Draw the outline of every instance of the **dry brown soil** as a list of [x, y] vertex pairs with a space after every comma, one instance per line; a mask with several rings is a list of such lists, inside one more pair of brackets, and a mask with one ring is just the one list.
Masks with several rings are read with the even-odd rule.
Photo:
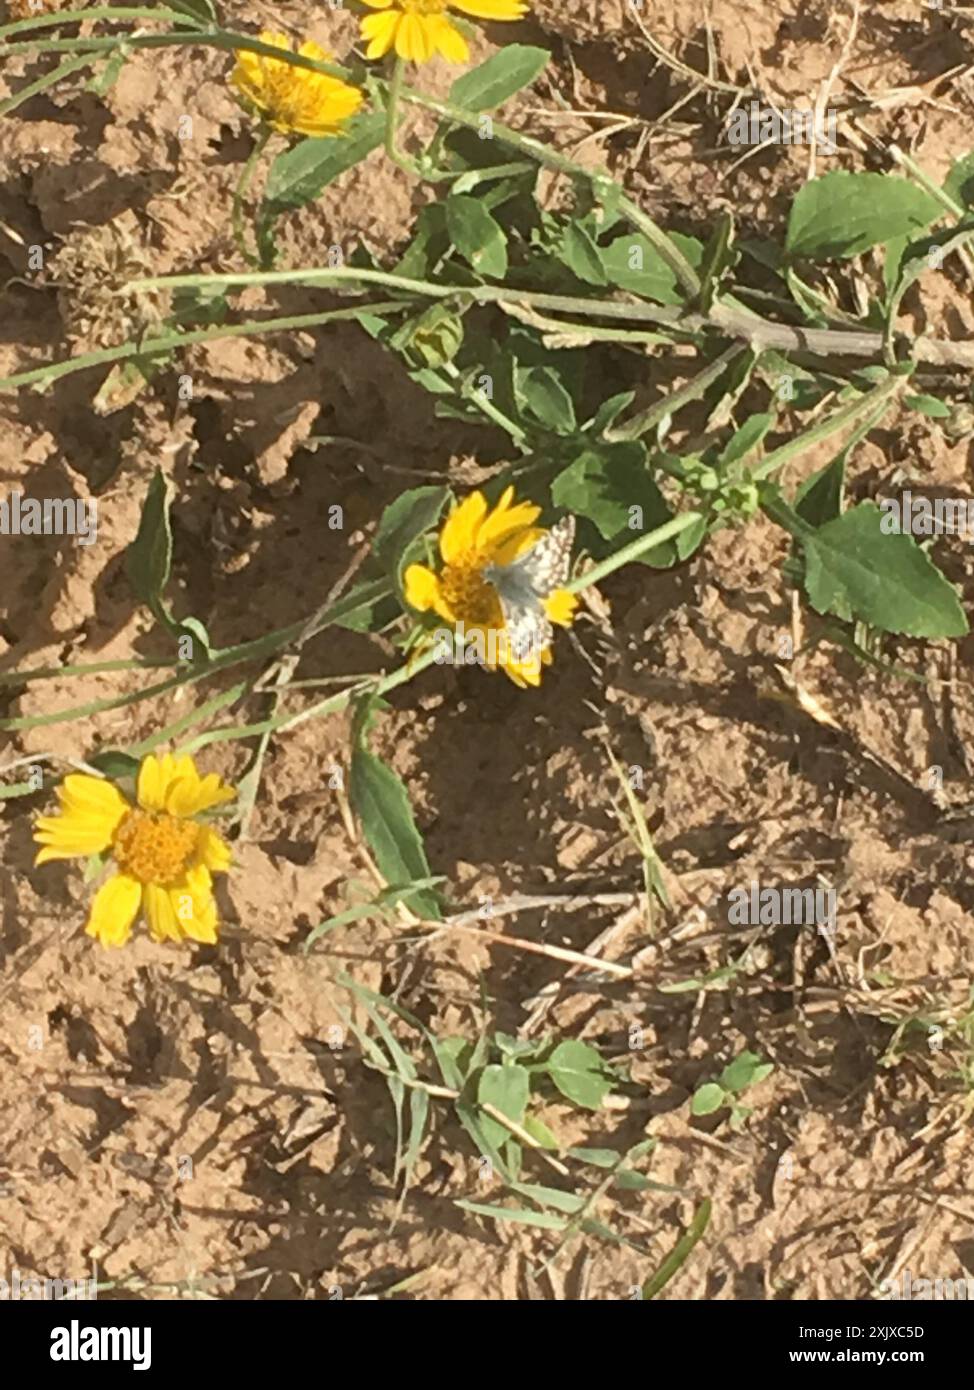
[[[970, 801], [974, 644], [888, 643], [883, 653], [924, 679], [909, 684], [826, 646], [793, 664], [791, 674], [842, 726], [830, 729], [787, 698], [774, 669], [794, 615], [779, 573], [785, 538], [759, 518], [672, 572], [625, 571], [604, 586], [605, 614], [585, 614], [539, 693], [520, 693], [499, 677], [434, 669], [394, 694], [377, 743], [407, 783], [434, 868], [461, 904], [520, 893], [623, 893], [640, 887], [642, 862], [613, 814], [618, 793], [602, 734], [623, 763], [646, 769], [642, 800], [673, 895], [673, 912], [629, 918], [608, 953], [640, 964], [635, 980], [584, 986], [558, 961], [461, 936], [428, 937], [390, 922], [351, 923], [305, 956], [301, 943], [367, 876], [327, 775], [348, 756], [345, 717], [307, 723], [271, 744], [253, 817], [222, 900], [226, 925], [219, 949], [158, 949], [142, 934], [122, 953], [104, 952], [82, 933], [87, 889], [74, 865], [32, 869], [31, 820], [48, 798], [1, 801], [0, 1044], [0, 1272], [98, 1276], [145, 1297], [322, 1298], [380, 1292], [417, 1273], [407, 1298], [625, 1297], [658, 1264], [705, 1195], [713, 1200], [711, 1231], [665, 1294], [685, 1298], [869, 1298], [886, 1275], [974, 1276], [974, 1148], [959, 1070], [970, 1054], [950, 1029], [940, 1052], [921, 1041], [892, 1065], [887, 1054], [899, 1021], [960, 1016], [974, 972], [971, 822], [948, 831], [926, 787], [939, 766], [950, 805]], [[173, 369], [127, 407], [100, 418], [91, 407], [104, 372], [80, 372], [45, 392], [0, 397], [0, 489], [99, 499], [98, 544], [6, 537], [0, 557], [0, 668], [168, 655], [165, 639], [134, 600], [122, 566], [152, 471], [161, 463], [174, 487], [175, 601], [224, 647], [312, 613], [393, 496], [424, 478], [467, 479], [472, 461], [504, 458], [505, 438], [434, 417], [431, 403], [355, 325], [295, 336], [215, 343], [186, 354], [195, 399], [180, 402]], [[0, 124], [0, 376], [88, 347], [67, 296], [27, 264], [31, 245], [52, 257], [70, 234], [103, 227], [125, 210], [159, 273], [240, 267], [229, 231], [230, 198], [252, 129], [226, 88], [227, 56], [209, 50], [135, 54], [102, 97], [72, 77]], [[463, 1131], [443, 1109], [397, 1220], [390, 1098], [354, 1043], [325, 1045], [348, 999], [332, 978], [338, 968], [397, 998], [440, 1034], [523, 1029], [588, 1040], [630, 1070], [616, 1105], [593, 1116], [553, 1102], [545, 1116], [564, 1141], [619, 1148], [652, 1134], [654, 1191], [623, 1194], [613, 1218], [638, 1249], [587, 1240], [534, 1280], [551, 1238], [463, 1213], [455, 1199], [495, 1200]], [[586, 162], [604, 162], [666, 226], [704, 234], [720, 208], [735, 208], [742, 234], [778, 233], [808, 169], [808, 150], [773, 147], [742, 161], [720, 139], [730, 95], [691, 82], [654, 55], [624, 0], [536, 0], [522, 25], [486, 29], [477, 56], [510, 39], [550, 45], [555, 63], [506, 116]], [[656, 43], [691, 69], [807, 104], [841, 58], [836, 96], [861, 94], [860, 151], [846, 144], [835, 167], [887, 169], [890, 143], [909, 149], [935, 179], [972, 146], [974, 26], [906, 0], [867, 1], [846, 51], [851, 6], [806, 0], [659, 0], [640, 11]], [[284, 264], [319, 264], [331, 244], [392, 255], [428, 194], [376, 155], [282, 227]], [[851, 498], [904, 482], [969, 490], [971, 449], [913, 415], [876, 431], [851, 464]], [[3, 737], [0, 768], [31, 754], [75, 758], [144, 737], [223, 688], [213, 685]], [[739, 928], [727, 922], [726, 892], [753, 879], [811, 884], [819, 874], [838, 887], [835, 940], [795, 927]], [[746, 1046], [774, 1063], [744, 1130], [690, 1116], [691, 1093]], [[240, 0], [224, 10], [244, 28], [285, 27], [347, 52], [357, 36], [354, 16], [319, 4]], [[128, 672], [0, 688], [4, 716], [37, 716], [139, 688], [146, 676]], [[511, 935], [583, 951], [619, 914], [591, 903], [507, 917]], [[307, 647], [301, 676], [381, 670], [395, 658], [381, 642], [333, 630]], [[974, 337], [971, 299], [958, 278], [917, 312], [917, 328]], [[672, 993], [660, 988], [728, 966], [752, 943], [743, 966], [725, 987]], [[936, 554], [968, 600], [974, 580], [964, 545], [944, 541]], [[0, 101], [48, 68], [44, 60], [0, 63]], [[205, 766], [239, 776], [248, 750], [238, 743], [209, 749]], [[284, 291], [273, 301], [282, 313], [304, 311], [310, 295]], [[786, 473], [791, 485], [830, 456], [810, 452]], [[444, 92], [453, 74], [435, 63], [423, 79]], [[345, 531], [327, 529], [328, 506], [345, 507]], [[339, 437], [312, 451], [312, 433]], [[192, 140], [174, 133], [190, 113]]]

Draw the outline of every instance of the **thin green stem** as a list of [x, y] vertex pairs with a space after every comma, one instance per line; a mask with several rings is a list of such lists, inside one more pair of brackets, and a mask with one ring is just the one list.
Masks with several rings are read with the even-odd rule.
[[751, 472], [750, 477], [753, 482], [768, 478], [778, 469], [813, 445], [844, 429], [847, 425], [854, 424], [863, 413], [881, 407], [885, 408], [896, 394], [903, 389], [907, 379], [904, 375], [896, 374], [837, 412], [767, 455]]
[[706, 322], [698, 316], [684, 317], [677, 308], [533, 292], [501, 286], [479, 285], [461, 286], [414, 279], [387, 272], [351, 267], [309, 267], [278, 271], [150, 277], [131, 281], [120, 288], [119, 294], [152, 288], [235, 287], [282, 284], [373, 285], [435, 299], [455, 298], [473, 303], [492, 303], [508, 301], [554, 311], [640, 322], [672, 324], [684, 331], [688, 326], [699, 328]]
[[504, 430], [518, 446], [523, 448], [528, 439], [526, 431], [497, 407], [484, 391], [474, 388], [453, 363], [444, 363], [442, 370], [454, 383], [461, 398], [472, 401], [478, 409], [494, 423]]
[[722, 376], [726, 369], [744, 349], [744, 344], [735, 343], [683, 387], [672, 393], [618, 427], [605, 430], [605, 440], [612, 442], [638, 439], [666, 417], [674, 413], [690, 402], [701, 399], [709, 387]]
[[[72, 721], [132, 705], [181, 687], [187, 687], [227, 669], [271, 655], [299, 639], [306, 641], [324, 628], [369, 608], [375, 603], [392, 593], [391, 583], [385, 579], [374, 581], [340, 600], [324, 611], [315, 613], [311, 622], [307, 618], [238, 646], [221, 650], [211, 661], [141, 690], [44, 715], [19, 717], [0, 720], [0, 730], [11, 731]], [[9, 680], [13, 683], [16, 673], [11, 673]]]
[[242, 170], [234, 191], [232, 209], [232, 223], [235, 242], [246, 264], [254, 266], [259, 264], [259, 258], [249, 251], [246, 243], [243, 206], [245, 197], [261, 157], [273, 133], [270, 127], [265, 126], [261, 130], [250, 154]]
[[39, 15], [0, 26], [0, 41], [18, 34], [47, 27], [59, 27], [70, 23], [103, 20], [115, 21], [144, 19], [148, 21], [180, 23], [185, 25], [194, 23], [189, 16], [163, 7], [141, 7], [99, 6], [86, 9], [62, 11]]
[[355, 319], [364, 313], [379, 315], [404, 312], [410, 306], [402, 301], [382, 301], [374, 304], [365, 304], [347, 309], [336, 309], [313, 314], [249, 321], [242, 324], [212, 326], [205, 329], [174, 332], [156, 338], [127, 343], [116, 348], [100, 349], [62, 362], [28, 370], [0, 380], [0, 392], [40, 383], [45, 384], [72, 373], [130, 358], [150, 358], [194, 344], [227, 338], [251, 336], [310, 328], [327, 322]]
[[35, 96], [55, 85], [60, 81], [78, 71], [92, 66], [97, 58], [82, 56], [64, 61], [55, 69], [41, 76], [0, 103], [0, 118], [7, 115]]
[[250, 36], [222, 30], [183, 33], [135, 34], [122, 39], [117, 36], [32, 41], [4, 46], [4, 57], [10, 57], [39, 52], [56, 52], [96, 54], [114, 49], [124, 43], [126, 47], [151, 49], [186, 46], [202, 46], [230, 52], [244, 51], [275, 59], [293, 66], [335, 77], [348, 81], [352, 76], [351, 70], [339, 64], [322, 62], [270, 45]]
[[387, 85], [386, 103], [385, 151], [389, 159], [399, 167], [414, 176], [421, 177], [422, 173], [417, 163], [398, 149], [397, 140], [400, 103], [405, 67], [404, 60], [397, 55], [393, 60], [391, 74]]
[[648, 551], [664, 544], [704, 519], [701, 513], [691, 511], [683, 513], [644, 536], [639, 537], [567, 584], [568, 591], [575, 593], [599, 583], [622, 566], [632, 562]]

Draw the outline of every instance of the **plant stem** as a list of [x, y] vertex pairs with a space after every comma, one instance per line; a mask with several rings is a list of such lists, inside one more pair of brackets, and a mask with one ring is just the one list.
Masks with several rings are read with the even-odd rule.
[[232, 223], [235, 242], [245, 262], [252, 267], [259, 264], [258, 258], [249, 251], [246, 244], [243, 215], [243, 201], [260, 159], [273, 133], [270, 127], [265, 126], [261, 130], [237, 182], [234, 192], [232, 210]]
[[241, 324], [217, 325], [209, 328], [170, 333], [157, 338], [126, 343], [115, 348], [101, 349], [58, 363], [32, 369], [0, 380], [0, 392], [37, 384], [46, 384], [66, 375], [130, 358], [150, 358], [194, 344], [227, 338], [250, 336], [310, 328], [327, 322], [357, 319], [361, 313], [384, 314], [403, 312], [410, 307], [408, 303], [398, 300], [325, 311], [320, 313], [250, 321]]
[[[742, 339], [757, 352], [773, 349], [822, 357], [847, 355], [870, 359], [881, 357], [885, 337], [880, 331], [815, 329], [775, 323], [725, 303], [715, 304], [707, 315], [683, 311], [676, 307], [545, 294], [487, 285], [461, 286], [436, 284], [366, 269], [313, 267], [275, 272], [157, 277], [128, 282], [119, 292], [155, 287], [224, 286], [284, 283], [333, 284], [373, 284], [438, 299], [453, 297], [473, 303], [501, 303], [505, 301], [579, 315], [664, 324], [682, 334], [697, 335], [711, 327], [726, 337]], [[920, 338], [908, 344], [914, 360], [944, 366], [955, 365], [974, 368], [974, 342]]]
[[129, 19], [188, 24], [194, 23], [189, 16], [163, 7], [139, 7], [101, 6], [84, 9], [55, 12], [39, 15], [0, 26], [0, 40], [25, 32], [43, 28], [59, 26], [69, 23], [99, 20], [120, 21]]
[[564, 586], [570, 592], [575, 593], [598, 583], [624, 565], [636, 560], [647, 551], [665, 543], [704, 519], [701, 513], [691, 511], [682, 513], [646, 535], [639, 537]]
[[811, 446], [852, 424], [865, 412], [874, 410], [878, 407], [885, 408], [893, 396], [903, 388], [907, 380], [905, 376], [896, 374], [810, 429], [802, 433], [769, 454], [751, 471], [750, 481], [759, 481], [767, 478], [778, 469]]
[[81, 56], [63, 62], [55, 69], [41, 76], [0, 103], [0, 117], [6, 116], [25, 102], [76, 72], [91, 66], [98, 60], [94, 57]]
[[[193, 31], [185, 33], [136, 34], [123, 38], [115, 36], [26, 41], [19, 44], [5, 44], [3, 57], [14, 57], [24, 54], [42, 52], [59, 52], [96, 55], [119, 47], [123, 44], [130, 49], [199, 46], [232, 52], [241, 51], [250, 52], [311, 71], [347, 80], [352, 76], [350, 69], [334, 63], [321, 62], [294, 52], [275, 47], [251, 36], [219, 29], [207, 31]], [[62, 14], [55, 16], [56, 23], [63, 23], [67, 15]], [[77, 18], [89, 18], [92, 12], [81, 11]], [[6, 30], [0, 29], [1, 40]], [[153, 12], [154, 18], [163, 12]]]
[[672, 393], [616, 428], [607, 429], [603, 437], [610, 442], [634, 440], [639, 438], [666, 417], [690, 402], [701, 398], [709, 386], [721, 377], [729, 364], [743, 351], [743, 344], [735, 343], [682, 388]]
[[402, 90], [405, 66], [403, 59], [397, 55], [394, 59], [386, 95], [386, 116], [385, 149], [388, 158], [399, 167], [414, 176], [422, 176], [418, 164], [399, 150], [397, 144], [400, 99]]

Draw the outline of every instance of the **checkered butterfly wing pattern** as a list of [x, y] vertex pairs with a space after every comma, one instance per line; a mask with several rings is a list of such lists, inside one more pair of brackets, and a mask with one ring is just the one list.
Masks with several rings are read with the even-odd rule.
[[569, 576], [575, 531], [575, 517], [569, 516], [562, 519], [529, 550], [509, 565], [487, 567], [485, 576], [498, 593], [505, 621], [505, 627], [512, 654], [518, 661], [536, 658], [551, 642], [552, 626], [544, 611], [543, 602], [551, 593], [565, 585]]

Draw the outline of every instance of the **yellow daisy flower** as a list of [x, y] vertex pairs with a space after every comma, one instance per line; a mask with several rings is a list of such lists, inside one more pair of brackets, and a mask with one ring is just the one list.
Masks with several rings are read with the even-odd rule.
[[369, 41], [366, 56], [370, 59], [381, 58], [393, 48], [400, 58], [426, 63], [438, 52], [449, 61], [460, 63], [469, 60], [469, 48], [465, 38], [451, 21], [448, 12], [452, 9], [473, 17], [490, 21], [517, 21], [528, 12], [526, 0], [363, 0], [366, 4], [380, 12], [362, 20], [362, 37]]
[[189, 939], [211, 945], [217, 941], [217, 920], [210, 873], [227, 871], [231, 861], [231, 848], [213, 829], [195, 819], [203, 811], [234, 798], [236, 793], [214, 773], [201, 778], [191, 757], [175, 758], [167, 753], [161, 760], [150, 754], [141, 763], [137, 778], [137, 807], [133, 807], [112, 782], [86, 774], [69, 774], [58, 789], [60, 814], [37, 818], [34, 840], [42, 846], [34, 863], [110, 853], [118, 870], [96, 893], [85, 931], [107, 947], [124, 946], [141, 908], [155, 941]]
[[[535, 525], [542, 508], [528, 502], [514, 503], [514, 487], [508, 487], [492, 511], [481, 491], [472, 492], [449, 516], [438, 539], [442, 566], [437, 572], [420, 563], [408, 566], [404, 576], [405, 597], [410, 606], [421, 612], [434, 612], [454, 628], [462, 622], [464, 633], [484, 655], [484, 665], [501, 670], [520, 687], [540, 685], [543, 667], [552, 663], [550, 643], [539, 652], [520, 655], [506, 638], [506, 622], [500, 595], [484, 573], [487, 567], [505, 567], [532, 548], [548, 533]], [[548, 623], [569, 627], [579, 600], [565, 589], [557, 588], [540, 599]]]
[[[340, 79], [289, 64], [285, 61], [243, 50], [235, 51], [236, 63], [230, 81], [244, 105], [256, 110], [274, 130], [286, 135], [299, 134], [315, 137], [335, 135], [361, 105], [363, 93]], [[330, 62], [334, 56], [312, 41], [305, 41], [297, 50], [299, 55], [321, 62]], [[285, 33], [262, 31], [259, 36], [260, 42], [291, 52], [291, 41]]]

